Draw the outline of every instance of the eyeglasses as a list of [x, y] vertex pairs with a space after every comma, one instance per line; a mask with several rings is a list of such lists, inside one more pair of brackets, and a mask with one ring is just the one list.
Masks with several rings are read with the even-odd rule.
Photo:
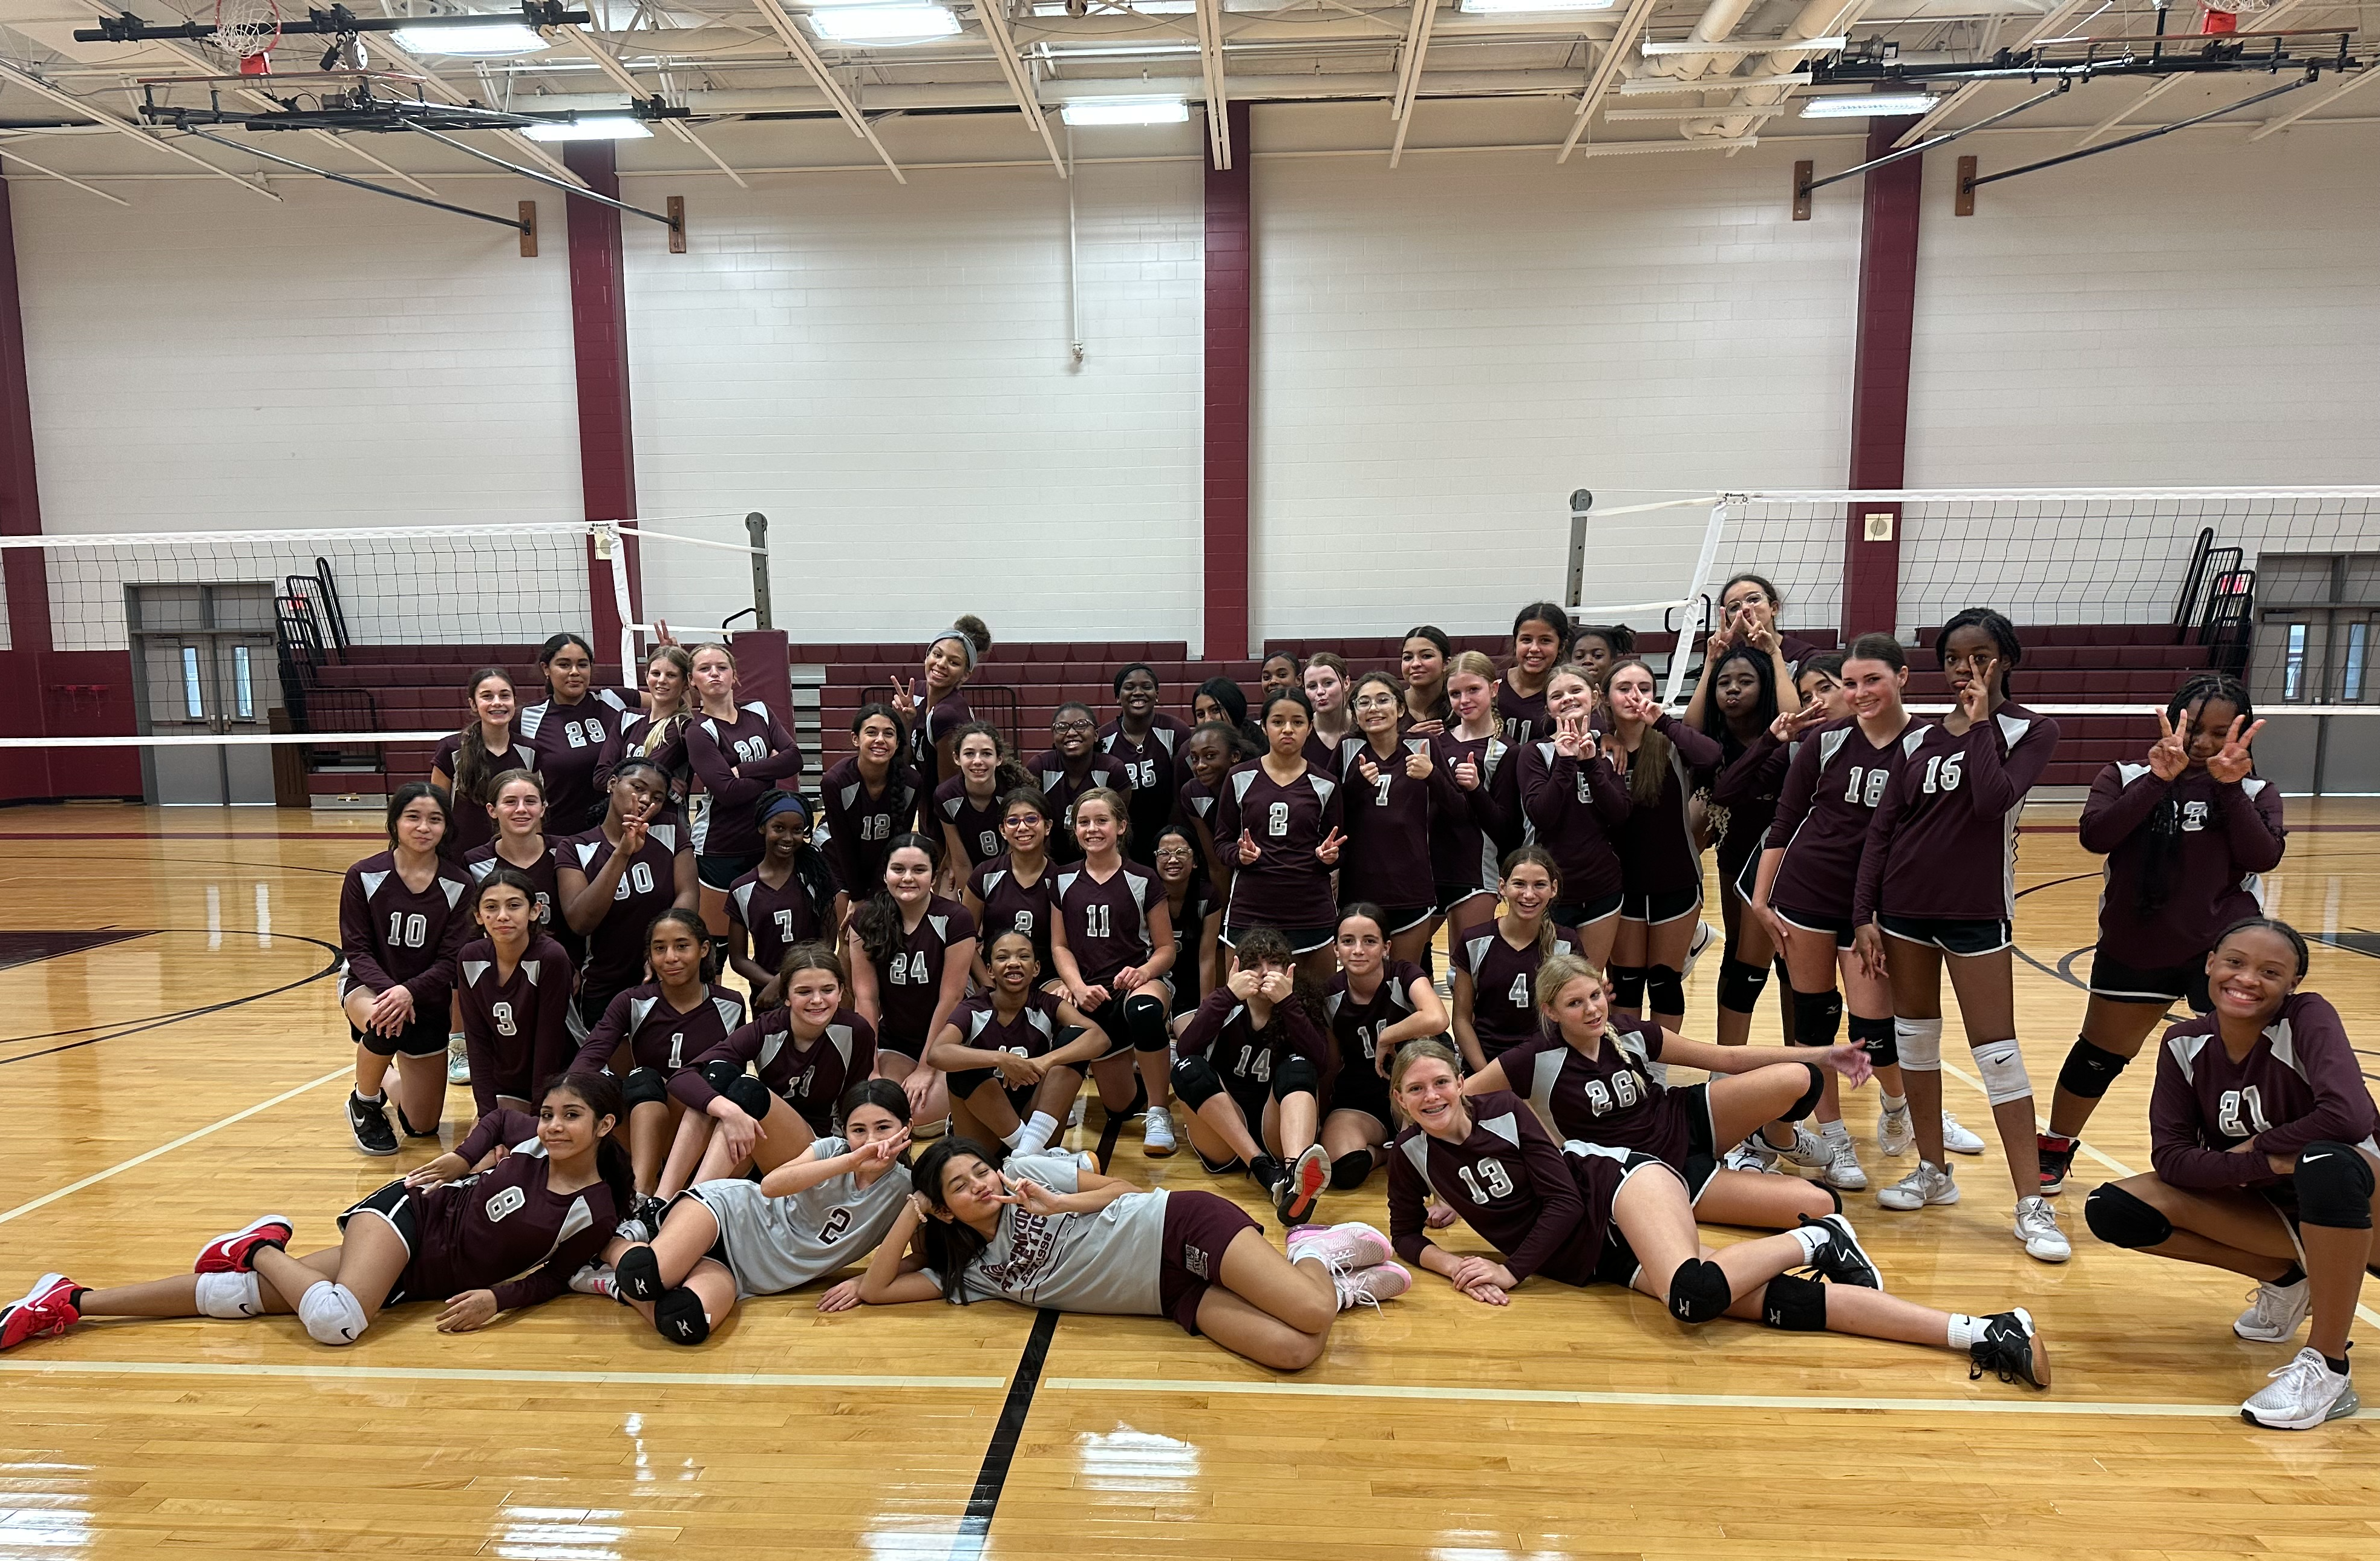
[[1187, 848], [1159, 848], [1154, 854], [1156, 860], [1162, 861], [1194, 860], [1195, 853]]
[[1063, 734], [1094, 731], [1094, 723], [1078, 720], [1066, 722], [1052, 722], [1052, 733]]

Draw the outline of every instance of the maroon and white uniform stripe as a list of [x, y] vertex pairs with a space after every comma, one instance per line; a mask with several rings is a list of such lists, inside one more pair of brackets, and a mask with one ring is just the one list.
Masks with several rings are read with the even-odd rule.
[[461, 869], [441, 857], [431, 883], [419, 893], [409, 888], [396, 869], [394, 851], [382, 851], [350, 866], [343, 879], [339, 905], [341, 951], [346, 962], [340, 982], [341, 997], [358, 985], [377, 994], [401, 983], [411, 993], [417, 1016], [428, 1016], [443, 1008], [455, 980], [455, 955], [474, 930], [462, 903], [469, 884]]
[[[2198, 960], [2231, 922], [2261, 913], [2261, 875], [2278, 866], [2286, 844], [2279, 788], [2259, 776], [2220, 784], [2204, 770], [2187, 771], [2170, 782], [2161, 781], [2146, 764], [2119, 762], [2107, 765], [2095, 781], [2079, 824], [2082, 848], [2107, 856], [2099, 909], [2099, 948], [2109, 957], [2138, 969], [2158, 969]], [[2151, 909], [2141, 907], [2142, 886], [2157, 853], [2168, 852], [2161, 901]], [[2169, 843], [2156, 839], [2147, 825], [2159, 807], [2169, 799], [2176, 805], [2177, 833]]]
[[2010, 701], [1960, 737], [1932, 724], [1914, 729], [1901, 738], [1902, 760], [1869, 824], [1852, 910], [1854, 922], [1864, 923], [1879, 913], [1922, 919], [2013, 920], [2016, 829], [2026, 793], [2038, 778], [2058, 744], [2058, 724]]
[[[2270, 1169], [2266, 1155], [2292, 1158], [2317, 1140], [2333, 1140], [2374, 1151], [2380, 1120], [2356, 1054], [2336, 1007], [2318, 994], [2300, 991], [2288, 998], [2242, 1058], [2231, 1059], [2213, 1015], [2171, 1028], [2159, 1047], [2150, 1112], [2153, 1165], [2160, 1179], [2180, 1189], [2273, 1187], [2284, 1180]], [[2229, 1151], [2252, 1137], [2258, 1152], [2235, 1153]]]
[[717, 1094], [700, 1070], [722, 1060], [754, 1073], [770, 1091], [783, 1098], [819, 1133], [829, 1130], [835, 1104], [849, 1087], [872, 1076], [877, 1054], [876, 1030], [862, 1016], [849, 1009], [839, 1010], [807, 1047], [792, 1035], [790, 1015], [782, 1007], [739, 1027], [671, 1079], [669, 1090], [692, 1109], [705, 1110]]

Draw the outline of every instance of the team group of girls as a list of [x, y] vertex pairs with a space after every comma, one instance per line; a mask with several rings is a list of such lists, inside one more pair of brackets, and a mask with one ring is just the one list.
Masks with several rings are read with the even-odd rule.
[[[1945, 1315], [1888, 1298], [1840, 1208], [1866, 1182], [1837, 1101], [1840, 1084], [1880, 1080], [1879, 1150], [1919, 1160], [1877, 1202], [1902, 1211], [1959, 1201], [1946, 1155], [1983, 1146], [1940, 1109], [1941, 980], [1949, 975], [2016, 1186], [2016, 1236], [2046, 1262], [2070, 1255], [2053, 1211], [2090, 1111], [2173, 1003], [2213, 1016], [2172, 1031], [2158, 1065], [2156, 1173], [2095, 1191], [2088, 1223], [2107, 1241], [2252, 1274], [2261, 1287], [2240, 1336], [2285, 1340], [2311, 1314], [2315, 1343], [2246, 1408], [2267, 1425], [2351, 1412], [2344, 1336], [2369, 1244], [2373, 1112], [2333, 1010], [2303, 992], [2303, 942], [2260, 915], [2255, 883], [2282, 852], [2278, 793], [2252, 774], [2253, 711], [2235, 680], [2194, 677], [2172, 700], [2144, 762], [2109, 765], [2083, 813], [2082, 843], [2109, 860], [2088, 1011], [2041, 1134], [2014, 1027], [2010, 956], [2015, 819], [2058, 733], [2009, 696], [2023, 650], [2001, 615], [1961, 613], [1933, 640], [1955, 705], [1931, 723], [1905, 710], [1906, 652], [1888, 635], [1823, 652], [1777, 630], [1778, 592], [1750, 575], [1729, 582], [1691, 703], [1672, 717], [1624, 629], [1575, 630], [1557, 606], [1523, 609], [1507, 668], [1416, 628], [1394, 674], [1272, 658], [1255, 706], [1225, 678], [1199, 689], [1189, 724], [1160, 712], [1151, 668], [1119, 672], [1114, 716], [1062, 705], [1046, 751], [1021, 763], [966, 706], [965, 686], [990, 637], [971, 618], [934, 641], [908, 694], [858, 712], [853, 752], [822, 777], [819, 817], [792, 791], [802, 755], [761, 706], [738, 707], [733, 655], [720, 645], [656, 650], [639, 702], [595, 691], [587, 645], [560, 635], [544, 649], [548, 700], [525, 710], [501, 671], [472, 679], [469, 725], [439, 750], [433, 781], [391, 799], [390, 850], [356, 865], [343, 891], [344, 1003], [358, 1043], [349, 1121], [367, 1152], [395, 1152], [381, 1085], [395, 1056], [399, 1127], [436, 1134], [449, 1030], [460, 1031], [481, 1126], [465, 1144], [364, 1203], [420, 1262], [425, 1218], [457, 1244], [478, 1228], [449, 1197], [544, 1144], [546, 1199], [573, 1198], [531, 1284], [444, 1295], [455, 1327], [571, 1282], [633, 1305], [667, 1338], [699, 1343], [735, 1304], [876, 1259], [820, 1308], [941, 1297], [1165, 1315], [1276, 1367], [1310, 1362], [1338, 1310], [1401, 1294], [1415, 1263], [1490, 1305], [1533, 1274], [1645, 1288], [1688, 1323], [1726, 1314], [1965, 1349], [1977, 1369], [2046, 1386], [2048, 1353], [2026, 1311]], [[10, 1314], [8, 1343], [81, 1313], [244, 1315], [306, 1305], [349, 1271], [342, 1247], [282, 1274], [286, 1221], [264, 1220], [202, 1252], [200, 1280], [93, 1292], [46, 1281]], [[1142, 1192], [1103, 1173], [1120, 1124], [1137, 1112], [1149, 1155], [1173, 1152], [1173, 1098], [1200, 1162], [1263, 1182], [1292, 1238], [1284, 1259], [1234, 1204], [1204, 1192]], [[1705, 943], [1701, 851], [1716, 846], [1724, 931], [1716, 1046], [1684, 1039], [1684, 974]], [[352, 1335], [386, 1301], [463, 1286], [445, 1253], [313, 1308]], [[1387, 1167], [1391, 1229], [1308, 1224], [1320, 1196]], [[1091, 1156], [1045, 1153], [1088, 1079], [1107, 1106], [1108, 1138]], [[1773, 965], [1788, 1052], [1743, 1044]], [[1697, 1220], [1781, 1231], [1713, 1254], [1694, 1234]], [[1429, 1238], [1460, 1217], [1500, 1256], [1457, 1256]], [[947, 1120], [952, 1133], [910, 1164], [907, 1143]], [[1709, 1083], [1670, 1090], [1667, 1064], [1706, 1070]], [[1446, 930], [1450, 1002], [1428, 968]]]

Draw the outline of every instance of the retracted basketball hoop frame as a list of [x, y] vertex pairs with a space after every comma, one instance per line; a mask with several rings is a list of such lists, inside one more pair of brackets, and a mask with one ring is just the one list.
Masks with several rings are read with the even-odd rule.
[[[1916, 156], [2005, 121], [2069, 91], [2076, 83], [2108, 77], [2236, 74], [2295, 75], [2278, 86], [2169, 125], [1987, 175], [1978, 175], [1973, 156], [1959, 159], [1955, 213], [1972, 215], [1976, 188], [2111, 152], [2213, 120], [2311, 85], [2326, 72], [2341, 74], [2380, 68], [2380, 55], [2357, 55], [2353, 30], [2326, 29], [2177, 35], [2163, 33], [2166, 12], [2159, 8], [2157, 34], [2133, 37], [2054, 39], [2023, 50], [2000, 50], [1988, 60], [1946, 64], [1901, 62], [1893, 44], [1874, 45], [1812, 64], [1811, 84], [1913, 85], [1934, 80], [2048, 82], [2045, 90], [1986, 117], [1819, 178], [1810, 159], [1794, 164], [1791, 213], [1794, 221], [1809, 220], [1814, 191]], [[2317, 51], [2288, 41], [2323, 39], [2331, 45]]]

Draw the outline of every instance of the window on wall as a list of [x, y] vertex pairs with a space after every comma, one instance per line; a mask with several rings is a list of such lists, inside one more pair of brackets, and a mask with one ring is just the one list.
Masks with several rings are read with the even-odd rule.
[[191, 719], [203, 719], [206, 713], [203, 699], [199, 649], [194, 646], [183, 646], [182, 652], [183, 691], [186, 717]]
[[2305, 659], [2308, 627], [2305, 623], [2293, 623], [2287, 626], [2285, 639], [2282, 696], [2285, 701], [2297, 701], [2304, 698]]
[[2363, 698], [2368, 637], [2371, 624], [2360, 620], [2348, 626], [2342, 680], [2342, 699], [2349, 702], [2359, 701]]

